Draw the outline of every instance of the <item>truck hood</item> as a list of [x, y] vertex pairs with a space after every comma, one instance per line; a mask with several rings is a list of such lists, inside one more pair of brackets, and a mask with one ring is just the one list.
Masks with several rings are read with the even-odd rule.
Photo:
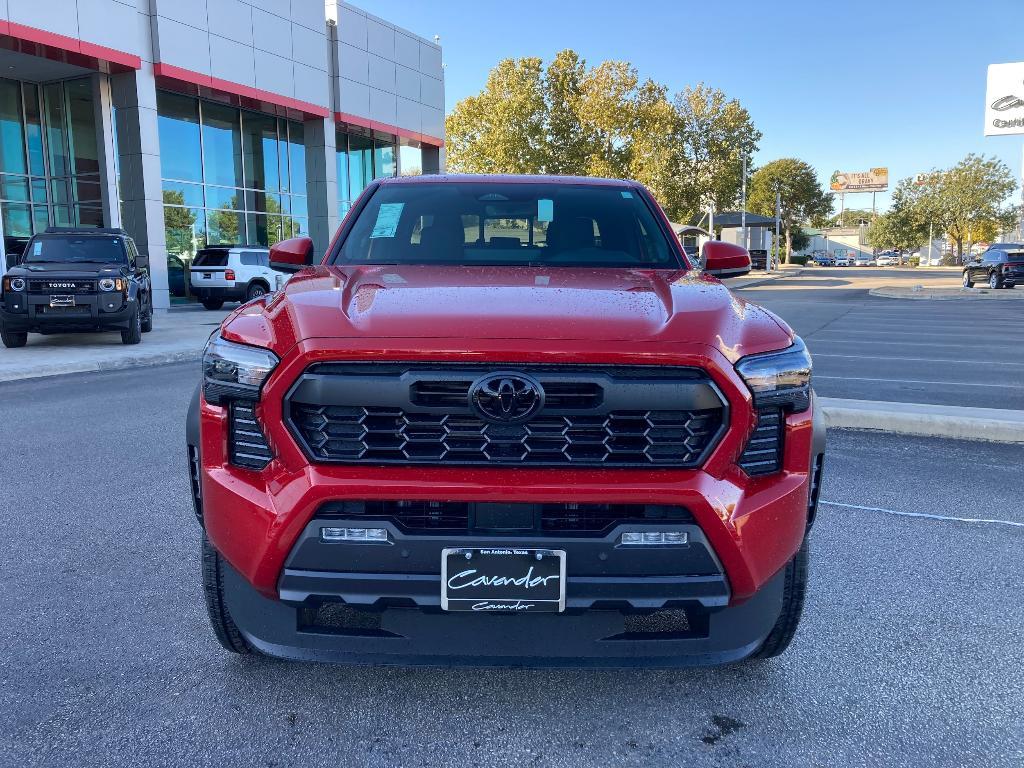
[[7, 272], [7, 276], [46, 278], [57, 275], [69, 278], [91, 278], [122, 275], [122, 271], [118, 268], [98, 263], [76, 262], [45, 262], [41, 263], [23, 263], [12, 268]]
[[675, 270], [597, 269], [537, 267], [461, 267], [418, 265], [354, 267], [319, 267], [296, 274], [282, 291], [267, 300], [246, 305], [224, 322], [224, 337], [273, 349], [280, 354], [298, 342], [315, 338], [506, 339], [703, 343], [721, 348], [731, 358], [788, 345], [792, 332], [770, 313], [733, 295], [716, 279], [698, 273]]

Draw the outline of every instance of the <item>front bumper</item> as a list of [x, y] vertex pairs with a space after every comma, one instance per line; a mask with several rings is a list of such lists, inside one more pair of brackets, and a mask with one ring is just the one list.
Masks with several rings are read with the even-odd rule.
[[[108, 294], [86, 295], [75, 295], [75, 307], [50, 308], [49, 296], [30, 294], [19, 295], [16, 301], [9, 294], [0, 307], [0, 324], [8, 331], [18, 332], [53, 333], [118, 329], [128, 329], [134, 306], [134, 300], [124, 298], [122, 294], [112, 292]], [[13, 306], [9, 307], [9, 303], [17, 303], [18, 309], [13, 312]]]

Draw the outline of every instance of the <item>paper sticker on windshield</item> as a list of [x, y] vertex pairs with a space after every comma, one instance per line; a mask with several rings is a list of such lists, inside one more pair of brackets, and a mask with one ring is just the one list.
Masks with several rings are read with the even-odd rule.
[[33, 256], [37, 256], [41, 255], [42, 247], [43, 244], [42, 241], [36, 241], [33, 245]]
[[621, 196], [626, 199], [632, 199], [633, 197], [632, 193], [629, 191], [621, 191]]
[[376, 222], [370, 236], [372, 238], [391, 238], [395, 237], [400, 218], [404, 207], [404, 203], [385, 203], [380, 206]]
[[553, 200], [549, 199], [538, 199], [537, 204], [538, 208], [537, 219], [540, 222], [551, 222], [553, 219]]

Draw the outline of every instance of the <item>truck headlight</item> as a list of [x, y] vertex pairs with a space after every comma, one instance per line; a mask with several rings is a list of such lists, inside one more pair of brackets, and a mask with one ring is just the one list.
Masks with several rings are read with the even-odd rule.
[[787, 349], [743, 357], [736, 365], [736, 369], [753, 394], [755, 407], [779, 406], [793, 412], [805, 411], [809, 406], [812, 371], [812, 360], [801, 337], [794, 337], [793, 344]]
[[211, 336], [204, 351], [203, 360], [203, 387], [205, 400], [212, 404], [220, 404], [226, 399], [258, 400], [262, 384], [279, 362], [278, 357], [268, 350], [223, 340], [219, 331]]
[[20, 292], [24, 291], [26, 287], [26, 282], [23, 278], [17, 277], [12, 278], [4, 278], [4, 291]]
[[125, 286], [124, 280], [120, 278], [104, 278], [99, 281], [99, 289], [104, 292], [108, 292], [116, 290], [119, 291], [123, 291]]

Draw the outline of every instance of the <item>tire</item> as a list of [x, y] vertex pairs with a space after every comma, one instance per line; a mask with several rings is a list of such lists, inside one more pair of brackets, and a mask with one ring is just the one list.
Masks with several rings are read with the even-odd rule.
[[996, 272], [992, 272], [989, 277], [989, 285], [990, 289], [996, 290], [1003, 287], [1001, 278], [999, 276]]
[[255, 282], [250, 284], [246, 293], [246, 301], [251, 301], [266, 295], [269, 293], [269, 289], [263, 283]]
[[137, 307], [130, 319], [128, 329], [121, 331], [121, 339], [123, 344], [128, 345], [132, 345], [140, 343], [142, 339], [142, 324], [141, 309]]
[[796, 633], [802, 614], [808, 580], [809, 546], [807, 536], [798, 552], [786, 567], [785, 572], [782, 610], [774, 626], [760, 648], [747, 659], [763, 659], [777, 657], [786, 650]]
[[204, 299], [202, 303], [205, 309], [210, 310], [218, 310], [222, 308], [224, 301], [217, 299]]
[[227, 605], [224, 594], [224, 560], [210, 542], [204, 532], [202, 536], [201, 566], [203, 587], [210, 624], [219, 643], [227, 651], [238, 654], [248, 655], [258, 653], [246, 640], [231, 617]]
[[141, 320], [141, 329], [142, 333], [148, 333], [152, 331], [153, 327], [153, 308], [150, 301], [150, 305], [146, 313]]
[[28, 333], [24, 331], [9, 331], [0, 329], [0, 338], [5, 348], [20, 348], [26, 346]]
[[963, 288], [973, 288], [974, 284], [970, 277], [969, 272], [965, 271], [963, 274]]

